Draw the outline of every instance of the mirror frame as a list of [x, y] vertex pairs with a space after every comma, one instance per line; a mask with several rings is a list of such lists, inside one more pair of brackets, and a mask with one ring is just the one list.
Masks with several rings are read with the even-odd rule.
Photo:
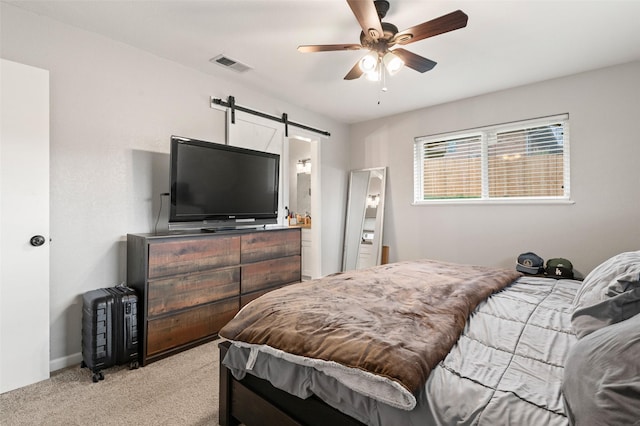
[[[386, 182], [386, 167], [373, 168], [354, 170], [350, 172], [343, 249], [343, 259], [342, 270], [347, 271], [381, 264], [383, 227], [384, 219], [385, 192]], [[379, 199], [376, 211], [372, 243], [366, 243], [363, 235], [367, 204], [367, 197], [375, 194], [370, 194], [371, 183], [373, 178], [381, 179]], [[362, 249], [371, 245], [371, 256], [375, 258], [375, 262], [364, 265], [359, 261], [364, 258]]]

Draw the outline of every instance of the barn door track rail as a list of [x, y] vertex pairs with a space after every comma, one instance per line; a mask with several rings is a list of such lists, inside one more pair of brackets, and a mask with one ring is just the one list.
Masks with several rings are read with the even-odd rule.
[[281, 117], [268, 114], [245, 107], [235, 104], [235, 96], [228, 96], [226, 101], [219, 98], [211, 98], [211, 103], [213, 104], [222, 106], [230, 109], [231, 113], [231, 123], [235, 125], [235, 111], [239, 111], [247, 113], [267, 119], [283, 123], [285, 127], [285, 136], [288, 137], [288, 126], [292, 126], [323, 135], [328, 137], [331, 134], [327, 131], [317, 129], [297, 122], [289, 121], [287, 113], [283, 113]]

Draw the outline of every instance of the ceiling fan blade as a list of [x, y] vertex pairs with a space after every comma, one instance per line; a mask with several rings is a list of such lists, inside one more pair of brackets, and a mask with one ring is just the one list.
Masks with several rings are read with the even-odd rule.
[[359, 78], [363, 73], [359, 65], [359, 61], [358, 61], [347, 74], [344, 78], [344, 80], [351, 80]]
[[304, 45], [298, 46], [297, 50], [304, 53], [311, 52], [336, 51], [349, 50], [358, 50], [362, 48], [362, 46], [358, 44], [332, 44], [328, 45]]
[[428, 71], [435, 67], [437, 63], [431, 60], [401, 48], [397, 48], [391, 51], [404, 61], [405, 65], [421, 73]]
[[373, 1], [371, 0], [346, 0], [360, 25], [365, 35], [366, 39], [378, 40], [383, 34], [382, 25]]
[[458, 10], [448, 14], [409, 28], [396, 34], [394, 39], [397, 44], [405, 45], [413, 42], [465, 27], [467, 25], [468, 17], [464, 12]]

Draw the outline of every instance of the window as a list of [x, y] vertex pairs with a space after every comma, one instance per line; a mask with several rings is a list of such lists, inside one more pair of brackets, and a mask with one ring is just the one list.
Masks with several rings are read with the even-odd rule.
[[569, 136], [568, 115], [557, 116], [487, 127], [460, 132], [415, 138], [414, 153], [414, 203], [477, 201], [550, 201], [569, 200]]

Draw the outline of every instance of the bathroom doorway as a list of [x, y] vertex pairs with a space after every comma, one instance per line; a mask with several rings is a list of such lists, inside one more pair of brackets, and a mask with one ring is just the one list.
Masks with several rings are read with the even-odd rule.
[[296, 226], [302, 228], [302, 273], [303, 279], [318, 278], [321, 274], [321, 236], [320, 231], [322, 224], [320, 213], [320, 194], [319, 139], [311, 134], [306, 134], [291, 131], [288, 139], [289, 177], [289, 201], [288, 208], [292, 218], [288, 222], [289, 226]]

